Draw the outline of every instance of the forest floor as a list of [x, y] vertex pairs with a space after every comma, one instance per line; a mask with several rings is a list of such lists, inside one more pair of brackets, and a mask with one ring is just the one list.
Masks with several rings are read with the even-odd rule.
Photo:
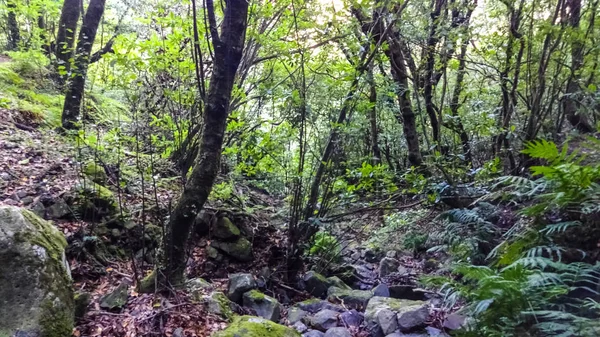
[[[79, 318], [73, 336], [210, 336], [212, 332], [224, 329], [229, 324], [225, 318], [208, 310], [206, 304], [197, 300], [200, 294], [174, 290], [170, 296], [137, 293], [135, 284], [150, 271], [152, 264], [132, 257], [136, 252], [128, 251], [125, 258], [108, 260], [101, 263], [71, 253], [69, 261], [76, 291], [90, 294], [91, 298], [86, 315]], [[41, 205], [50, 205], [67, 194], [81, 181], [81, 163], [73, 159], [80, 149], [54, 130], [42, 129], [22, 118], [15, 118], [14, 112], [6, 110], [0, 122], [0, 189], [0, 204], [26, 207], [34, 210]], [[278, 299], [286, 307], [311, 297], [305, 290], [297, 290], [296, 285], [285, 283], [285, 220], [281, 213], [284, 203], [262, 190], [240, 185], [240, 191], [252, 205], [252, 213], [237, 212], [229, 217], [241, 217], [247, 230], [253, 233], [253, 262], [245, 263], [227, 259], [219, 261], [211, 260], [205, 255], [211, 241], [205, 237], [194, 237], [187, 270], [189, 278], [202, 277], [211, 281], [213, 289], [204, 291], [206, 296], [213, 290], [227, 291], [228, 275], [239, 272], [261, 275], [268, 274], [269, 282], [262, 291]], [[344, 260], [355, 264], [360, 278], [355, 287], [369, 290], [382, 281], [377, 274], [380, 258], [369, 258], [369, 239], [382, 223], [381, 210], [376, 207], [359, 207], [349, 211], [330, 225], [330, 230], [339, 240]], [[402, 266], [408, 270], [405, 274], [385, 281], [390, 284], [414, 284], [423, 272], [435, 272], [435, 268], [427, 267], [425, 259], [406, 254], [398, 258]], [[79, 219], [75, 216], [53, 221], [72, 245], [84, 233], [91, 233], [96, 223]], [[142, 209], [143, 201], [133, 189], [122, 193], [121, 202], [123, 207], [130, 210], [134, 221], [141, 222], [148, 221], [144, 212], [134, 211]], [[399, 209], [419, 209], [424, 213], [420, 226], [425, 229], [437, 213], [436, 209], [422, 210], [417, 201], [398, 198], [387, 202], [384, 208], [392, 205]], [[179, 190], [162, 186], [155, 190], [161, 214], [168, 213], [168, 207]], [[126, 289], [126, 302], [117, 308], [107, 309], [101, 306], [102, 299], [120, 289]], [[439, 328], [443, 327], [443, 315], [433, 315], [429, 325]], [[230, 212], [222, 205], [208, 205], [207, 209], [219, 212]], [[387, 242], [395, 242], [392, 233], [380, 232]], [[366, 332], [355, 328], [354, 336], [366, 336]], [[250, 313], [244, 308], [236, 308], [239, 314]]]

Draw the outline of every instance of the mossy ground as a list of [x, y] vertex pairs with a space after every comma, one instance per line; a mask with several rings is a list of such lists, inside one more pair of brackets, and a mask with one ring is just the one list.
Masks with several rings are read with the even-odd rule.
[[249, 316], [242, 316], [235, 319], [228, 328], [213, 335], [213, 337], [289, 337], [300, 337], [301, 335], [293, 329], [261, 318]]

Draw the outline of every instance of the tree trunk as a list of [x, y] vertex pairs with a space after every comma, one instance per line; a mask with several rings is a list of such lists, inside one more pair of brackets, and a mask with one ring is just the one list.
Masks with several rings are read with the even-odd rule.
[[161, 287], [181, 284], [184, 280], [184, 273], [187, 259], [186, 249], [191, 227], [197, 214], [202, 208], [207, 199], [219, 170], [222, 145], [235, 77], [242, 55], [247, 25], [248, 4], [247, 0], [228, 0], [224, 15], [220, 37], [218, 35], [214, 14], [213, 1], [207, 0], [210, 28], [215, 56], [212, 76], [210, 82], [204, 114], [204, 120], [200, 150], [190, 177], [179, 200], [172, 213], [167, 227], [160, 264], [158, 268], [158, 280]]
[[55, 52], [57, 60], [57, 70], [59, 74], [64, 74], [59, 77], [63, 82], [67, 77], [67, 75], [70, 70], [71, 63], [70, 60], [73, 56], [73, 49], [75, 38], [75, 33], [77, 29], [77, 25], [80, 15], [82, 2], [79, 0], [64, 0], [60, 18], [56, 41]]
[[66, 129], [76, 129], [80, 111], [84, 90], [87, 71], [89, 64], [90, 56], [99, 24], [103, 15], [105, 4], [105, 0], [91, 0], [86, 12], [78, 39], [72, 78], [68, 86], [65, 96], [65, 101], [62, 114], [62, 126]]
[[10, 50], [16, 50], [20, 41], [20, 33], [18, 23], [16, 17], [16, 5], [15, 0], [8, 0], [6, 4], [8, 15], [7, 13], [8, 43], [7, 48]]
[[381, 163], [381, 152], [379, 148], [378, 141], [377, 113], [377, 93], [376, 86], [373, 74], [373, 68], [374, 67], [370, 66], [367, 75], [370, 88], [369, 95], [369, 102], [371, 106], [369, 110], [369, 115], [371, 140], [371, 152], [373, 159], [373, 165], [377, 165]]
[[584, 114], [579, 113], [580, 104], [578, 95], [581, 91], [579, 84], [581, 80], [581, 70], [584, 64], [584, 44], [579, 35], [580, 29], [581, 7], [581, 0], [570, 0], [570, 13], [569, 22], [572, 29], [571, 56], [571, 72], [566, 87], [566, 93], [563, 102], [563, 107], [565, 115], [570, 123], [581, 132], [587, 133], [591, 133], [595, 131]]

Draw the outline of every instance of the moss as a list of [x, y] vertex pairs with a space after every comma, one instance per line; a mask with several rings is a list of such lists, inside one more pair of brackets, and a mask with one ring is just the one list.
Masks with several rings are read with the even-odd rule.
[[156, 271], [152, 271], [152, 272], [142, 279], [137, 285], [137, 291], [140, 293], [154, 293], [156, 290], [156, 281], [157, 283], [156, 274], [157, 276]]
[[94, 182], [101, 185], [105, 185], [108, 179], [108, 177], [104, 169], [101, 165], [97, 163], [92, 161], [93, 162], [89, 162], [83, 166], [82, 171], [84, 175]]
[[74, 302], [75, 308], [74, 306], [75, 317], [76, 319], [80, 319], [84, 316], [91, 301], [91, 294], [86, 292], [79, 292], [81, 293], [76, 293], [74, 297]]
[[265, 300], [265, 295], [259, 291], [257, 290], [250, 290], [247, 294], [247, 296], [251, 299], [256, 302], [261, 302]]
[[63, 263], [63, 253], [67, 245], [66, 240], [62, 234], [46, 221], [42, 219], [29, 210], [23, 209], [21, 212], [25, 219], [37, 229], [36, 233], [38, 234], [24, 239], [32, 243], [45, 248], [50, 257], [61, 264]]
[[231, 325], [225, 330], [216, 333], [212, 337], [289, 337], [300, 337], [301, 335], [293, 329], [270, 321], [262, 318], [250, 316], [242, 316], [235, 319]]
[[43, 311], [40, 321], [40, 325], [42, 330], [42, 335], [45, 337], [61, 337], [70, 336], [72, 333], [74, 322], [73, 316], [69, 314], [64, 310], [58, 310], [53, 302], [49, 300], [45, 300], [41, 307]]
[[235, 314], [231, 308], [231, 301], [227, 298], [225, 294], [221, 292], [213, 292], [207, 297], [207, 301], [208, 307], [209, 312], [219, 315], [226, 319], [230, 321], [234, 318]]

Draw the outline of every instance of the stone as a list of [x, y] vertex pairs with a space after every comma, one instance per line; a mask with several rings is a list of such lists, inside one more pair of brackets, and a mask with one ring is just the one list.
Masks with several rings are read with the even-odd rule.
[[56, 198], [55, 202], [49, 207], [46, 210], [46, 217], [49, 219], [61, 219], [66, 218], [72, 214], [70, 213], [72, 213], [70, 208], [64, 199], [60, 198]]
[[299, 321], [292, 325], [294, 329], [300, 333], [303, 333], [307, 331], [308, 329], [308, 327], [303, 323]]
[[414, 304], [408, 304], [402, 307], [399, 311], [397, 315], [398, 321], [398, 326], [401, 331], [407, 332], [416, 328], [424, 327], [429, 317], [429, 310], [426, 304], [417, 300]]
[[365, 260], [366, 262], [371, 263], [375, 263], [380, 260], [379, 259], [381, 255], [376, 251], [372, 249], [367, 249], [363, 252], [362, 256]]
[[359, 328], [362, 323], [364, 319], [364, 318], [363, 314], [354, 309], [351, 309], [351, 310], [344, 312], [340, 315], [340, 319], [345, 326]]
[[293, 307], [288, 310], [288, 320], [290, 324], [294, 324], [298, 322], [302, 321], [307, 317], [309, 313], [299, 308]]
[[0, 206], [0, 267], [0, 298], [3, 303], [0, 307], [0, 336], [29, 336], [60, 337], [71, 335], [74, 322], [74, 294], [71, 287], [72, 282], [65, 254], [67, 243], [62, 233], [49, 223], [41, 219], [29, 210], [10, 206]]
[[243, 237], [239, 237], [235, 242], [228, 242], [212, 241], [210, 245], [216, 248], [223, 252], [227, 255], [235, 259], [243, 262], [247, 262], [252, 261], [252, 245], [247, 239]]
[[253, 275], [245, 273], [237, 273], [235, 274], [231, 274], [227, 277], [229, 278], [228, 285], [227, 297], [232, 301], [238, 303], [242, 302], [242, 296], [244, 293], [256, 288], [256, 282]]
[[172, 334], [172, 337], [185, 337], [183, 328], [179, 327], [174, 330]]
[[205, 210], [203, 208], [197, 215], [194, 222], [194, 230], [198, 235], [203, 236], [209, 233], [211, 227], [211, 223], [213, 220], [213, 215]]
[[91, 301], [92, 297], [90, 293], [86, 292], [79, 292], [74, 295], [74, 311], [75, 319], [78, 320], [82, 319], [88, 311], [88, 307]]
[[220, 316], [228, 320], [230, 320], [234, 317], [234, 313], [232, 308], [233, 304], [222, 292], [214, 292], [204, 298], [207, 304], [207, 308], [209, 312]]
[[77, 209], [81, 216], [85, 220], [98, 220], [116, 214], [118, 207], [118, 203], [113, 193], [107, 188], [96, 183], [85, 181], [84, 183], [76, 186], [77, 196], [74, 201], [78, 205]]
[[103, 296], [100, 301], [100, 307], [104, 309], [110, 310], [122, 308], [127, 302], [129, 285], [125, 283], [121, 283], [120, 285], [111, 292]]
[[338, 322], [338, 317], [340, 314], [339, 312], [327, 309], [320, 311], [310, 318], [310, 324], [313, 328], [318, 330], [325, 331], [333, 327], [336, 327]]
[[202, 278], [195, 278], [188, 280], [185, 284], [185, 289], [191, 296], [194, 300], [199, 301], [203, 298], [205, 294], [213, 290], [214, 290], [214, 286], [210, 283]]
[[383, 334], [386, 335], [390, 334], [394, 332], [398, 329], [398, 324], [397, 317], [396, 313], [388, 309], [385, 308], [377, 311], [376, 316], [377, 322], [378, 322]]
[[29, 208], [33, 213], [42, 218], [45, 218], [46, 214], [46, 209], [42, 202], [40, 201], [36, 201], [32, 204], [31, 204]]
[[400, 299], [417, 300], [421, 300], [421, 301], [426, 299], [426, 294], [424, 291], [420, 290], [413, 286], [407, 285], [394, 285], [389, 287], [389, 293], [390, 293], [389, 297]]
[[307, 332], [302, 335], [302, 337], [323, 337], [324, 335], [324, 333], [320, 331], [316, 330], [308, 330]]
[[100, 164], [92, 161], [85, 164], [82, 169], [83, 175], [95, 183], [102, 185], [106, 185], [108, 178], [103, 166]]
[[453, 314], [449, 314], [444, 321], [443, 326], [445, 328], [451, 330], [457, 330], [462, 328], [466, 323], [466, 317], [462, 315], [454, 313]]
[[397, 259], [395, 258], [399, 257], [396, 255], [398, 254], [397, 251], [393, 250], [389, 250], [391, 251], [386, 252], [386, 257], [391, 258]]
[[3, 172], [1, 173], [0, 174], [0, 178], [5, 181], [9, 181], [13, 178], [12, 177], [9, 173]]
[[398, 268], [400, 267], [400, 263], [397, 259], [388, 257], [384, 257], [380, 262], [379, 267], [379, 278], [383, 278], [393, 273], [397, 272]]
[[213, 227], [211, 235], [216, 238], [226, 240], [232, 239], [240, 236], [240, 231], [238, 227], [233, 224], [229, 218], [225, 217], [220, 217], [216, 223]]
[[328, 288], [332, 285], [330, 281], [322, 275], [314, 271], [309, 271], [303, 275], [303, 280], [306, 286], [306, 290], [313, 296], [321, 298], [325, 296], [327, 293]]
[[300, 309], [308, 312], [312, 314], [316, 313], [322, 310], [327, 309], [339, 312], [343, 312], [346, 310], [338, 306], [333, 304], [327, 301], [316, 299], [310, 299], [297, 303], [295, 306]]
[[336, 276], [331, 276], [333, 277], [328, 277], [327, 279], [330, 285], [330, 286], [334, 286], [343, 289], [350, 289], [352, 288], [345, 283], [338, 277]]
[[34, 198], [30, 196], [27, 196], [21, 200], [23, 204], [24, 205], [26, 206], [32, 204], [34, 202]]
[[289, 337], [300, 337], [301, 335], [295, 329], [281, 325], [260, 317], [248, 316], [242, 316], [234, 319], [234, 320], [227, 328], [212, 335], [212, 337]]
[[206, 255], [210, 258], [214, 260], [219, 261], [223, 260], [223, 255], [215, 248], [211, 246], [207, 246], [206, 249]]
[[390, 291], [389, 287], [385, 284], [384, 285], [383, 283], [378, 285], [372, 290], [374, 296], [385, 297], [390, 297]]
[[252, 310], [256, 313], [257, 316], [265, 318], [275, 322], [278, 322], [280, 318], [281, 308], [279, 303], [276, 299], [266, 295], [257, 290], [251, 290], [243, 294], [243, 306]]
[[325, 337], [353, 337], [352, 333], [346, 328], [342, 327], [336, 327], [328, 329], [324, 336]]
[[346, 307], [356, 309], [361, 309], [365, 308], [369, 300], [373, 297], [373, 293], [370, 291], [363, 290], [343, 289], [335, 287], [330, 287], [328, 290], [328, 300], [334, 303], [342, 303]]
[[[420, 326], [428, 319], [428, 311], [426, 302], [397, 299], [384, 297], [372, 297], [369, 301], [365, 311], [365, 320], [368, 332], [374, 337], [381, 337], [386, 336], [379, 321], [381, 317], [377, 314], [383, 310], [388, 310], [394, 313], [397, 319], [397, 328], [404, 332]], [[425, 317], [423, 319], [423, 313], [426, 313]]]

